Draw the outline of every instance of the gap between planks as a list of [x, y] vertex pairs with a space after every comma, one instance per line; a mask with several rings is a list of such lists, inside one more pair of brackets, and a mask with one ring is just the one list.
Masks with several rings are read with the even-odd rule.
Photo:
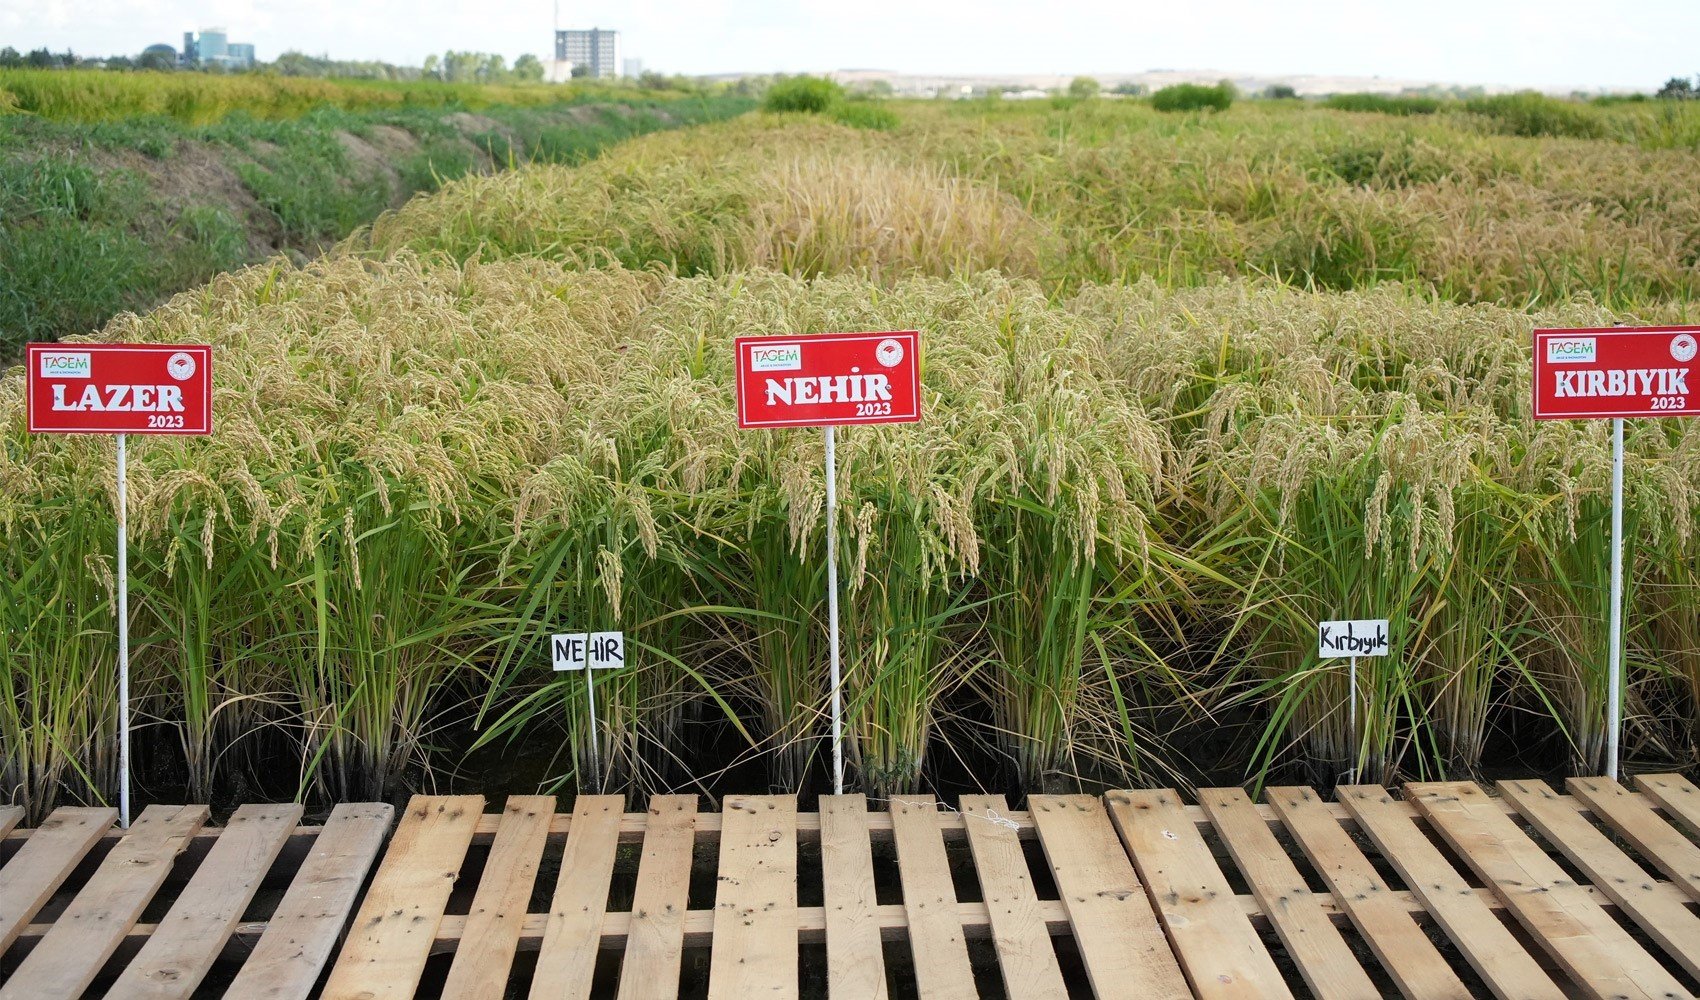
[[[907, 918], [902, 904], [882, 904], [873, 909], [883, 940], [906, 941]], [[688, 909], [684, 920], [687, 945], [695, 947], [709, 944], [713, 911], [708, 909]], [[801, 943], [818, 944], [825, 940], [825, 908], [804, 906], [798, 909]], [[990, 917], [984, 902], [958, 903], [965, 932], [976, 938], [989, 936]], [[601, 934], [601, 948], [624, 948], [629, 914], [619, 911], [608, 911]], [[1039, 900], [1038, 907], [1052, 936], [1070, 934], [1067, 915], [1060, 900]], [[455, 947], [463, 934], [467, 914], [444, 915], [436, 936], [437, 950]], [[521, 950], [537, 950], [548, 914], [537, 912], [527, 914], [521, 930]], [[269, 925], [264, 920], [239, 923], [231, 935], [234, 945], [251, 946]], [[18, 956], [51, 928], [52, 923], [33, 923], [25, 927], [9, 956]], [[1238, 894], [1234, 900], [1260, 930], [1270, 929], [1267, 920], [1252, 894]], [[1348, 926], [1346, 915], [1328, 893], [1317, 892], [1318, 905], [1337, 925]], [[1393, 891], [1392, 896], [1411, 914], [1426, 919], [1427, 911], [1410, 891]], [[136, 924], [124, 937], [131, 944], [146, 940], [157, 928], [157, 924]], [[1473, 891], [1495, 910], [1504, 908], [1490, 890], [1476, 887]], [[1587, 889], [1608, 912], [1617, 912], [1617, 906], [1590, 885]]]
[[[620, 843], [627, 844], [641, 841], [649, 819], [645, 812], [625, 813], [620, 826]], [[500, 820], [500, 813], [485, 813], [474, 831], [472, 845], [487, 846], [493, 842]], [[966, 837], [965, 820], [961, 813], [941, 810], [938, 824], [946, 837], [955, 840]], [[799, 812], [797, 830], [800, 843], [818, 842], [820, 830], [819, 814]], [[868, 829], [876, 841], [888, 841], [893, 837], [889, 813], [869, 811]], [[706, 810], [699, 813], [697, 827], [700, 839], [705, 833], [709, 842], [719, 840], [720, 812]], [[1022, 839], [1036, 839], [1037, 833], [1029, 811], [1013, 810], [999, 814], [1017, 823]], [[567, 812], [555, 812], [549, 827], [549, 837], [558, 838], [569, 832], [573, 816]], [[1357, 830], [1357, 821], [1344, 806], [1330, 801], [1327, 806], [1331, 815], [1349, 829]], [[1631, 791], [1628, 796], [1655, 810], [1663, 818], [1677, 823], [1657, 800], [1640, 791]], [[1209, 826], [1209, 821], [1199, 805], [1191, 803], [1181, 806], [1191, 821], [1202, 828]], [[1280, 820], [1266, 803], [1255, 803], [1259, 816], [1273, 828], [1281, 828]], [[33, 828], [16, 828], [0, 839], [0, 843], [25, 841], [35, 832]], [[319, 826], [302, 825], [289, 834], [291, 839], [316, 836], [323, 828]], [[202, 828], [190, 839], [197, 842], [216, 839], [224, 828]], [[1508, 815], [1520, 820], [1521, 816], [1510, 803], [1496, 796], [1495, 800]], [[1410, 816], [1420, 818], [1420, 813], [1408, 802], [1401, 800], [1397, 805]], [[114, 828], [102, 834], [102, 841], [116, 841], [124, 832]], [[1579, 802], [1581, 814], [1587, 818], [1596, 818], [1591, 810]]]

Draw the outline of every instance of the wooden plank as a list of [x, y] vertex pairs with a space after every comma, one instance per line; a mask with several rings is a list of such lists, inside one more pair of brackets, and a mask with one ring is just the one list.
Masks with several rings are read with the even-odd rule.
[[1321, 1000], [1372, 1000], [1381, 994], [1324, 908], [1333, 899], [1313, 893], [1243, 788], [1200, 789], [1198, 800], [1249, 886], [1258, 905], [1269, 920], [1313, 994]]
[[1581, 814], [1577, 800], [1557, 794], [1545, 781], [1501, 781], [1498, 786], [1505, 800], [1512, 802], [1535, 829], [1577, 867], [1689, 973], [1700, 978], [1700, 918], [1685, 906], [1686, 895], [1674, 886], [1657, 881]]
[[22, 806], [0, 806], [0, 839], [6, 837], [21, 821], [26, 813]]
[[1417, 924], [1317, 795], [1307, 787], [1271, 788], [1265, 796], [1344, 909], [1359, 932], [1405, 996], [1417, 1000], [1432, 998], [1462, 1000], [1472, 994]]
[[1110, 791], [1105, 797], [1112, 818], [1172, 944], [1194, 993], [1201, 998], [1292, 998], [1291, 993], [1247, 915], [1238, 907], [1233, 890], [1196, 826], [1189, 821], [1175, 790]]
[[697, 795], [654, 795], [649, 803], [647, 827], [633, 901], [619, 987], [620, 1000], [675, 996], [679, 989], [684, 941], [684, 924], [694, 849]]
[[608, 898], [624, 801], [622, 796], [579, 795], [575, 803], [572, 828], [567, 839], [530, 992], [531, 1000], [568, 999], [589, 996]]
[[386, 803], [349, 803], [336, 806], [315, 838], [309, 852], [234, 980], [226, 990], [225, 1000], [304, 1000], [310, 995], [334, 949], [393, 821], [395, 808]]
[[936, 802], [931, 795], [915, 794], [891, 801], [891, 816], [905, 910], [909, 921], [909, 943], [913, 955], [916, 984], [922, 997], [971, 998], [977, 996], [962, 926], [956, 914], [957, 896], [937, 818]]
[[1636, 787], [1651, 800], [1694, 834], [1700, 835], [1700, 789], [1679, 774], [1647, 774], [1636, 776]]
[[363, 902], [325, 986], [325, 1000], [379, 1000], [413, 996], [484, 805], [483, 796], [414, 796], [410, 801]]
[[[621, 844], [640, 844], [647, 819], [643, 813], [629, 813], [622, 819]], [[698, 843], [717, 843], [720, 829], [720, 813], [704, 812], [698, 815]], [[820, 827], [819, 813], [799, 813], [797, 828], [799, 843], [818, 842]], [[965, 839], [965, 821], [961, 816], [943, 811], [938, 819], [947, 843]], [[877, 843], [889, 841], [891, 828], [889, 812], [869, 812], [868, 823], [871, 838]], [[1016, 823], [1023, 839], [1037, 839], [1037, 832], [1030, 813], [1022, 808], [1007, 813], [1007, 818]], [[474, 844], [488, 843], [494, 836], [500, 817], [487, 814], [480, 824]], [[571, 814], [557, 814], [551, 822], [551, 836], [560, 836], [570, 831]], [[1330, 802], [1325, 805], [1336, 819], [1349, 823], [1353, 822], [1342, 804]], [[1259, 804], [1253, 807], [1270, 825], [1279, 826], [1279, 821], [1268, 806]], [[1208, 822], [1199, 806], [1190, 805], [1185, 809], [1196, 824]], [[1508, 803], [1501, 803], [1508, 815], [1515, 812]], [[14, 832], [9, 839], [20, 839], [24, 832]], [[1408, 806], [1412, 815], [1418, 814], [1414, 806]]]
[[1044, 851], [1069, 916], [1075, 940], [1098, 998], [1191, 997], [1186, 982], [1134, 870], [1099, 799], [1088, 795], [1030, 795], [1030, 806]]
[[468, 915], [464, 936], [477, 944], [475, 948], [457, 949], [443, 987], [442, 1000], [499, 1000], [505, 995], [510, 969], [535, 883], [556, 803], [555, 796], [509, 796]]
[[1497, 997], [1503, 1000], [1563, 999], [1566, 995], [1491, 909], [1415, 823], [1383, 786], [1341, 786], [1335, 793], [1357, 819], [1358, 823]]
[[102, 807], [61, 807], [53, 812], [29, 837], [0, 872], [0, 955], [7, 949], [117, 818], [117, 809]]
[[831, 995], [886, 1000], [887, 990], [880, 929], [876, 914], [877, 902], [866, 799], [861, 793], [819, 797], [828, 983]]
[[967, 836], [991, 924], [992, 937], [1009, 997], [1067, 998], [1067, 991], [1016, 829], [1004, 824], [1008, 806], [1003, 796], [963, 796], [958, 806], [967, 821]]
[[1645, 858], [1693, 898], [1700, 899], [1700, 849], [1675, 827], [1658, 816], [1645, 800], [1632, 794], [1611, 778], [1573, 777], [1566, 780], [1567, 790], [1628, 841]]
[[729, 796], [724, 800], [708, 994], [711, 1000], [742, 1000], [753, 995], [792, 998], [798, 997], [799, 947], [797, 929], [797, 867], [796, 802], [794, 796]]
[[298, 804], [244, 805], [236, 810], [179, 897], [106, 996], [108, 1000], [139, 1000], [143, 998], [185, 998], [191, 996], [230, 940], [231, 934], [304, 812]]
[[26, 957], [0, 991], [0, 1000], [38, 1000], [43, 997], [78, 997], [96, 977], [169, 874], [177, 856], [208, 817], [207, 807], [157, 805], [147, 807], [43, 938]]
[[1689, 992], [1563, 872], [1479, 787], [1469, 781], [1407, 784], [1407, 797], [1414, 799], [1436, 829], [1507, 904], [1508, 908], [1573, 980], [1596, 997], [1682, 997]]

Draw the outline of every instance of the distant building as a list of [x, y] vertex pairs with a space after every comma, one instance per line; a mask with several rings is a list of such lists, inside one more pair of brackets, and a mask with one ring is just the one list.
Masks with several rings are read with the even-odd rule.
[[229, 43], [226, 29], [218, 27], [202, 28], [198, 36], [192, 32], [184, 32], [184, 46], [181, 60], [183, 65], [191, 67], [204, 67], [216, 65], [226, 68], [243, 69], [251, 67], [255, 61], [254, 45], [246, 43]]
[[560, 30], [556, 32], [555, 61], [586, 69], [583, 75], [593, 78], [616, 78], [620, 76], [618, 31], [593, 28], [588, 30]]
[[642, 76], [644, 71], [644, 64], [642, 58], [627, 58], [623, 60], [623, 76], [634, 79]]
[[142, 57], [158, 56], [171, 63], [175, 64], [178, 60], [178, 51], [168, 44], [157, 43], [147, 46], [141, 53]]
[[228, 57], [227, 45], [228, 41], [227, 32], [222, 28], [203, 28], [197, 41], [197, 59], [204, 64], [208, 64], [226, 61]]

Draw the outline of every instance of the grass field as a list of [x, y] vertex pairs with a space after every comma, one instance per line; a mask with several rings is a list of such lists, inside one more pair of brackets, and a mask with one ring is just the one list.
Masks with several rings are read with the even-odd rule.
[[[861, 787], [885, 795], [956, 775], [992, 787], [1237, 778], [1468, 775], [1517, 753], [1530, 766], [1598, 770], [1603, 738], [1607, 428], [1528, 419], [1530, 327], [1694, 321], [1700, 215], [1695, 152], [1637, 138], [1645, 108], [1565, 106], [1610, 125], [1594, 137], [1509, 135], [1487, 109], [1394, 115], [1274, 102], [1177, 117], [1131, 101], [1059, 106], [897, 105], [898, 128], [858, 129], [804, 116], [761, 116], [633, 140], [590, 162], [466, 177], [384, 215], [322, 261], [241, 269], [102, 330], [101, 339], [214, 343], [220, 429], [210, 441], [138, 441], [131, 459], [138, 684], [154, 734], [150, 760], [201, 794], [288, 759], [287, 794], [359, 796], [455, 767], [468, 739], [526, 754], [564, 740], [563, 780], [588, 781], [582, 686], [549, 674], [542, 639], [563, 627], [626, 629], [634, 666], [597, 686], [607, 787], [716, 786], [727, 739], [783, 788], [819, 782], [824, 699], [821, 441], [810, 431], [737, 433], [732, 418], [730, 339], [751, 332], [921, 329], [927, 422], [844, 434], [839, 447], [851, 771]], [[109, 442], [26, 437], [17, 369], [0, 381], [0, 615], [5, 785], [31, 808], [112, 788], [111, 681]], [[1629, 758], [1689, 764], [1700, 714], [1700, 439], [1691, 422], [1643, 420], [1630, 426]], [[1366, 665], [1359, 740], [1347, 732], [1344, 671], [1314, 657], [1314, 621], [1347, 615], [1394, 617], [1393, 656]]]

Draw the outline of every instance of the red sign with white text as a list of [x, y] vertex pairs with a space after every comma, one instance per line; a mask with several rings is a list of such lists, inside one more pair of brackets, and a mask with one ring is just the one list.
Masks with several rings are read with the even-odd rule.
[[744, 428], [870, 424], [913, 422], [920, 420], [920, 391], [917, 332], [905, 332], [745, 337], [736, 338], [738, 426]]
[[1534, 331], [1534, 416], [1538, 419], [1622, 418], [1700, 415], [1700, 346], [1700, 327], [1660, 327], [1652, 328], [1608, 328]]
[[26, 349], [27, 429], [33, 433], [100, 433], [202, 435], [211, 434], [212, 394], [209, 345], [29, 344]]

